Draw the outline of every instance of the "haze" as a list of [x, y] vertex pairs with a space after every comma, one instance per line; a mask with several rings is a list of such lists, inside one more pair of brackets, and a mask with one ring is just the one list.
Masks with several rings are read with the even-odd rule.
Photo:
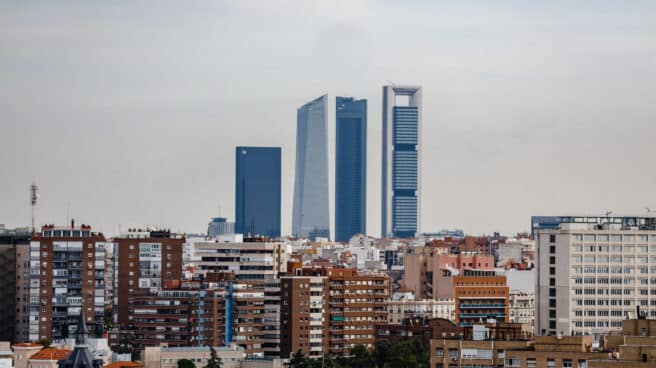
[[238, 145], [281, 145], [283, 152], [283, 234], [291, 231], [296, 107], [326, 92], [332, 102], [329, 130], [331, 202], [334, 183], [334, 99], [336, 95], [368, 98], [368, 233], [380, 233], [381, 86], [390, 82], [423, 85], [422, 170], [421, 231], [460, 227], [471, 233], [528, 231], [530, 215], [573, 213], [645, 213], [644, 206], [656, 206], [654, 152], [656, 136], [656, 3], [650, 1], [528, 2], [518, 1], [378, 2], [352, 1], [196, 1], [118, 2], [94, 1], [2, 1], [0, 14], [0, 223], [26, 227], [30, 221], [28, 186], [35, 177], [41, 193], [37, 223], [64, 223], [69, 216], [110, 234], [131, 226], [158, 225], [180, 231], [203, 232], [210, 217], [220, 213], [234, 221], [234, 147]]

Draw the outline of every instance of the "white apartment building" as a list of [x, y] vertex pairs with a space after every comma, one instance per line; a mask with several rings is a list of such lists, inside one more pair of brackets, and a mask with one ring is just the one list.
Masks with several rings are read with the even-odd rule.
[[603, 333], [613, 330], [621, 330], [622, 320], [629, 316], [635, 317], [638, 309], [652, 317], [656, 317], [656, 216], [578, 216], [542, 217], [534, 221], [533, 226], [537, 246], [536, 309], [536, 334], [590, 334]]
[[509, 314], [510, 312], [509, 320], [513, 323], [521, 323], [524, 331], [529, 332], [533, 332], [535, 327], [535, 293], [529, 293], [514, 289], [511, 289], [509, 299]]
[[416, 299], [413, 292], [395, 292], [387, 303], [388, 311], [388, 324], [401, 324], [404, 319], [414, 317], [437, 318], [447, 319], [451, 321], [455, 321], [455, 298], [441, 299]]

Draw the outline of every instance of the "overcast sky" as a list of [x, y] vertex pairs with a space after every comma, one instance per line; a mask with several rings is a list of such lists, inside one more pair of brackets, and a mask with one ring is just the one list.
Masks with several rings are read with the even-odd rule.
[[234, 147], [238, 145], [281, 145], [283, 152], [283, 233], [290, 233], [295, 149], [296, 107], [326, 92], [331, 100], [329, 143], [332, 191], [334, 166], [334, 96], [343, 95], [369, 99], [367, 229], [373, 236], [380, 233], [381, 87], [388, 82], [423, 85], [421, 229], [461, 228], [470, 233], [528, 231], [530, 215], [573, 213], [646, 213], [644, 206], [656, 206], [656, 3], [652, 1], [450, 1], [186, 1], [2, 1], [0, 5], [0, 223], [18, 227], [30, 224], [29, 185], [35, 177], [41, 193], [36, 222], [62, 224], [69, 216], [110, 234], [132, 226], [160, 225], [187, 232], [203, 232], [210, 217], [220, 213], [234, 220]]

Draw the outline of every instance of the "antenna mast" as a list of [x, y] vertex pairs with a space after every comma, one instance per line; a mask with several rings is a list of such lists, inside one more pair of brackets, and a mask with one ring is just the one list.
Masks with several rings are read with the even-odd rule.
[[33, 182], [30, 187], [30, 192], [31, 214], [31, 221], [32, 233], [36, 232], [35, 231], [35, 209], [39, 197], [38, 192], [38, 186], [36, 185], [34, 179]]

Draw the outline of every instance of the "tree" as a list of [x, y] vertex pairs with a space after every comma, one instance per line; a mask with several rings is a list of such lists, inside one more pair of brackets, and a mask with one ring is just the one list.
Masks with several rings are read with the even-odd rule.
[[288, 364], [288, 368], [306, 368], [308, 363], [306, 358], [302, 350], [300, 349], [295, 353], [294, 353]]
[[51, 346], [52, 341], [53, 340], [44, 338], [44, 339], [41, 340], [40, 343], [41, 344], [43, 349], [48, 348]]
[[194, 362], [188, 359], [181, 359], [177, 361], [177, 367], [180, 368], [196, 368]]
[[350, 357], [346, 359], [345, 363], [348, 367], [355, 368], [366, 368], [375, 367], [375, 363], [373, 354], [362, 344], [359, 344], [349, 350]]
[[106, 306], [104, 310], [104, 327], [105, 331], [109, 330], [113, 327], [112, 310], [111, 306]]
[[429, 355], [425, 348], [418, 339], [410, 339], [391, 344], [389, 343], [381, 343], [376, 346], [375, 357], [378, 367], [383, 368], [394, 368], [398, 367], [407, 368], [429, 368]]
[[211, 356], [207, 363], [207, 365], [203, 368], [222, 368], [222, 362], [220, 357], [218, 357], [217, 353], [213, 346], [210, 346]]

